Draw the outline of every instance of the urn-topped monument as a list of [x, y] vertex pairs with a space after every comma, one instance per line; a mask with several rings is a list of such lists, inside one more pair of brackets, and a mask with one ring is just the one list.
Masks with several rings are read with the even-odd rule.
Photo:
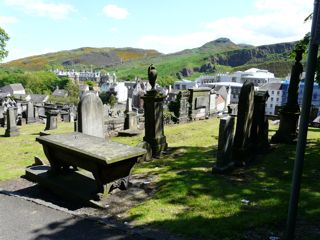
[[303, 50], [296, 50], [295, 62], [292, 67], [290, 80], [288, 92], [287, 102], [283, 109], [280, 112], [280, 123], [279, 128], [276, 133], [276, 134], [272, 136], [271, 141], [274, 143], [295, 143], [297, 136], [297, 129], [298, 121], [300, 114], [300, 109], [298, 103], [298, 91], [301, 75], [303, 71], [303, 67], [300, 62], [302, 59]]
[[145, 128], [145, 135], [143, 139], [146, 142], [151, 146], [152, 152], [152, 156], [155, 157], [159, 156], [167, 147], [166, 138], [164, 134], [163, 113], [163, 101], [165, 97], [164, 95], [160, 93], [155, 89], [155, 85], [157, 77], [157, 71], [155, 67], [152, 63], [148, 69], [148, 79], [152, 89], [145, 94], [142, 98], [144, 101]]

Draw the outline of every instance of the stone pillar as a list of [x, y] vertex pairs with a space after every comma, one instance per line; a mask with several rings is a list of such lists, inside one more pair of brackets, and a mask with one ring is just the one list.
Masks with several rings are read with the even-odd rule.
[[231, 168], [234, 164], [232, 157], [233, 134], [234, 130], [234, 117], [228, 116], [220, 119], [219, 132], [218, 146], [217, 153], [217, 158], [216, 163], [212, 169], [213, 173], [216, 172], [221, 173], [226, 171]]
[[49, 109], [51, 110], [46, 110], [46, 125], [45, 130], [52, 130], [57, 128], [57, 119], [59, 112], [59, 110]]
[[298, 91], [301, 75], [303, 71], [303, 67], [300, 62], [302, 58], [303, 51], [296, 51], [296, 59], [295, 57], [296, 62], [292, 67], [289, 87], [288, 91], [288, 95], [287, 102], [283, 109], [280, 110], [280, 121], [279, 128], [275, 134], [271, 137], [271, 142], [276, 143], [295, 143], [297, 138], [298, 133], [297, 129], [300, 113], [300, 109], [298, 103]]
[[145, 135], [143, 140], [150, 144], [152, 151], [152, 156], [155, 157], [159, 156], [162, 151], [166, 150], [167, 146], [166, 138], [164, 134], [163, 113], [163, 103], [165, 96], [159, 93], [155, 90], [149, 90], [146, 95], [142, 97], [144, 101], [145, 128]]
[[7, 127], [5, 132], [5, 136], [7, 137], [18, 136], [19, 134], [18, 127], [17, 129], [16, 122], [16, 118], [15, 113], [13, 108], [8, 108], [7, 111]]
[[136, 113], [132, 111], [132, 99], [130, 98], [128, 98], [127, 101], [125, 113], [125, 117], [124, 130], [131, 129], [137, 129], [137, 115]]
[[27, 108], [26, 112], [27, 116], [26, 120], [27, 124], [33, 123], [35, 122], [34, 113], [34, 108], [33, 103], [29, 102], [28, 101]]

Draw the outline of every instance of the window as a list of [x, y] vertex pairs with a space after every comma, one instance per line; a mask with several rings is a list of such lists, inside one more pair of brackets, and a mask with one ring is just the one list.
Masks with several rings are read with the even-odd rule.
[[182, 85], [182, 90], [186, 90], [186, 85]]
[[279, 100], [279, 98], [276, 98], [277, 103]]
[[271, 101], [273, 101], [273, 97], [271, 97]]
[[280, 95], [280, 91], [277, 91], [277, 95]]
[[270, 104], [270, 107], [273, 107], [273, 104]]
[[274, 94], [274, 91], [270, 92], [273, 94]]

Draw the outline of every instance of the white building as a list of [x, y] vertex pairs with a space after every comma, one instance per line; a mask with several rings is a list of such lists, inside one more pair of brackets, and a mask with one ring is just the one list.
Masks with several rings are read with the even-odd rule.
[[174, 83], [173, 88], [175, 90], [186, 90], [190, 88], [196, 87], [197, 89], [198, 85], [196, 82], [196, 81], [187, 80], [183, 79], [184, 80], [177, 81]]
[[256, 86], [260, 86], [264, 84], [268, 83], [275, 80], [275, 78], [274, 73], [269, 72], [268, 70], [263, 70], [255, 68], [251, 68], [243, 72], [241, 77], [241, 81], [243, 84], [246, 80], [253, 83]]
[[282, 94], [283, 96], [282, 84], [280, 83], [269, 83], [260, 87], [259, 90], [267, 90], [269, 94], [269, 97], [266, 103], [266, 107], [265, 112], [267, 115], [275, 115], [275, 110], [276, 106], [281, 106], [282, 104]]

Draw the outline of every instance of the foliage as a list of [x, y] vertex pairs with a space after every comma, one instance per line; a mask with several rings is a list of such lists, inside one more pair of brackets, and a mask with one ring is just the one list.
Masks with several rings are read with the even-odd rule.
[[93, 90], [93, 87], [97, 85], [96, 84], [94, 81], [88, 80], [84, 82], [86, 83], [85, 84], [89, 86], [89, 90]]
[[6, 33], [4, 29], [0, 27], [0, 63], [3, 58], [7, 57], [8, 53], [9, 52], [5, 49], [6, 47], [6, 43], [9, 39], [9, 35]]
[[100, 99], [102, 100], [103, 104], [107, 104], [111, 106], [111, 108], [114, 107], [117, 102], [116, 92], [107, 91], [109, 92], [104, 92], [99, 95]]

